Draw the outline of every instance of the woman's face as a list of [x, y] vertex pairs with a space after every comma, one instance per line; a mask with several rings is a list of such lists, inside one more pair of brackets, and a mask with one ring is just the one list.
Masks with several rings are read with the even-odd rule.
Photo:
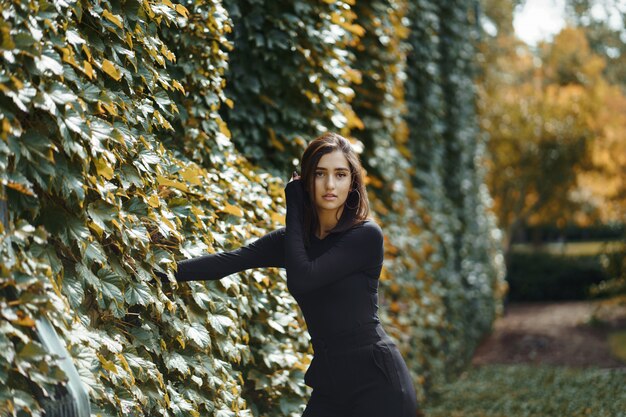
[[315, 204], [318, 211], [331, 211], [335, 212], [342, 207], [346, 202], [352, 181], [351, 174], [348, 162], [342, 151], [336, 150], [321, 157], [315, 170], [314, 175]]

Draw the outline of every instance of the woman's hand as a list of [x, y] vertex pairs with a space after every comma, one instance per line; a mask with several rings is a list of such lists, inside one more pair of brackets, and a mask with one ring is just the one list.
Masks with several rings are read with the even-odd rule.
[[300, 175], [294, 171], [292, 175], [291, 180], [286, 184], [285, 189], [286, 204], [288, 212], [290, 211], [290, 208], [298, 212], [302, 212], [304, 202], [306, 198], [304, 189]]

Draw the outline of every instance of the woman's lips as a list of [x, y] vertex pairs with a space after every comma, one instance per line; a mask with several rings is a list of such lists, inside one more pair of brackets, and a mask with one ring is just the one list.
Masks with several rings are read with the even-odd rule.
[[334, 195], [325, 195], [322, 197], [326, 200], [332, 200], [338, 198]]

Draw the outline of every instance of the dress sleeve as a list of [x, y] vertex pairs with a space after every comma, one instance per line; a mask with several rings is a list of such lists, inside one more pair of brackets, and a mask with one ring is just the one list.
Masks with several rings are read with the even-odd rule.
[[287, 204], [285, 248], [285, 258], [288, 289], [294, 295], [303, 294], [318, 289], [357, 271], [381, 265], [384, 257], [382, 231], [376, 223], [370, 222], [355, 227], [345, 232], [332, 247], [314, 260], [310, 259], [305, 249], [303, 235], [303, 218], [304, 190], [300, 180], [293, 180], [287, 184], [285, 191]]
[[269, 232], [269, 233], [247, 245], [232, 251], [215, 253], [181, 261], [177, 263], [177, 271], [175, 275], [177, 281], [208, 280], [217, 280], [234, 273], [249, 269], [261, 267], [285, 267], [284, 254], [285, 227]]

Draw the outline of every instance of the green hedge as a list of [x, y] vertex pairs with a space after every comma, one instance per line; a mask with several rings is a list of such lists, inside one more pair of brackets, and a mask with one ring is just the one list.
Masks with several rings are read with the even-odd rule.
[[512, 301], [576, 300], [589, 299], [591, 287], [609, 278], [601, 264], [599, 256], [569, 256], [553, 255], [545, 253], [518, 253], [512, 252], [510, 256], [510, 260], [506, 278], [509, 285], [508, 298]]
[[[65, 377], [36, 339], [33, 322], [44, 313], [65, 341], [90, 395], [95, 415], [198, 415], [245, 416], [299, 415], [310, 390], [301, 383], [312, 352], [300, 312], [286, 288], [284, 273], [277, 270], [245, 272], [216, 282], [179, 284], [154, 280], [153, 270], [172, 271], [175, 260], [232, 249], [284, 224], [283, 178], [287, 178], [306, 141], [325, 129], [334, 129], [367, 145], [362, 157], [367, 170], [372, 207], [385, 229], [387, 254], [381, 285], [381, 319], [400, 346], [414, 375], [420, 397], [462, 366], [499, 308], [502, 267], [481, 173], [472, 163], [483, 154], [472, 119], [472, 92], [453, 94], [454, 89], [471, 86], [468, 12], [460, 2], [443, 7], [432, 1], [223, 1], [147, 2], [141, 1], [53, 2], [44, 1], [2, 2], [0, 28], [0, 178], [8, 205], [8, 222], [0, 241], [0, 414], [41, 415], [40, 401]], [[444, 54], [440, 34], [451, 49]]]

